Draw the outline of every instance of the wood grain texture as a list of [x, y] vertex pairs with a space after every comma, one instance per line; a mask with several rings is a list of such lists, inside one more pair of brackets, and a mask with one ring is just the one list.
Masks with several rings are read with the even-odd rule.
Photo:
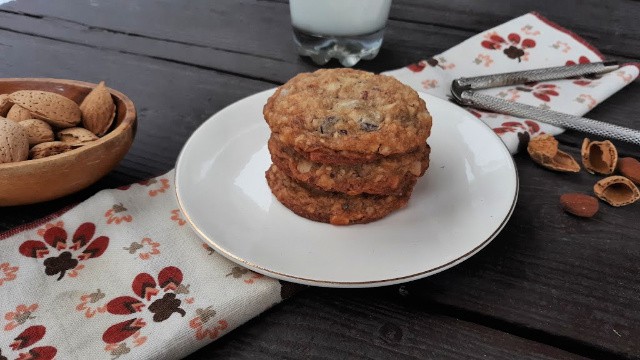
[[[632, 310], [640, 307], [640, 284], [637, 280], [640, 264], [636, 260], [640, 255], [640, 226], [633, 220], [640, 212], [640, 203], [617, 209], [602, 203], [599, 212], [593, 219], [586, 220], [563, 213], [559, 204], [559, 195], [569, 192], [581, 192], [592, 194], [593, 184], [602, 177], [589, 174], [583, 170], [578, 174], [559, 174], [533, 165], [525, 153], [516, 157], [521, 184], [520, 197], [512, 218], [499, 236], [481, 252], [461, 265], [435, 276], [409, 284], [406, 289], [419, 299], [448, 305], [528, 328], [538, 329], [557, 338], [577, 339], [612, 354], [633, 358], [640, 356], [637, 339], [640, 334], [640, 312]], [[563, 147], [576, 158], [580, 155], [577, 149]]]
[[[133, 53], [180, 63], [185, 63], [276, 83], [283, 83], [298, 73], [318, 69], [308, 58], [299, 58], [292, 43], [288, 8], [279, 4], [266, 3], [268, 10], [243, 6], [241, 1], [222, 1], [218, 4], [227, 11], [211, 18], [206, 16], [194, 6], [172, 15], [182, 17], [182, 22], [201, 23], [200, 26], [181, 28], [179, 32], [167, 31], [166, 26], [157, 29], [166, 33], [158, 34], [144, 27], [137, 28], [136, 21], [104, 28], [64, 19], [51, 15], [39, 17], [26, 17], [14, 12], [0, 11], [0, 29], [56, 39], [88, 46], [98, 44], [102, 47], [129, 53]], [[440, 28], [436, 26], [391, 21], [385, 35], [385, 42], [376, 61], [364, 61], [358, 64], [358, 68], [378, 72], [402, 67], [453, 46], [471, 36], [472, 32]], [[245, 29], [241, 21], [232, 23], [233, 28], [217, 26], [228, 13], [246, 17], [257, 16], [266, 10], [273, 15], [266, 24], [257, 23], [249, 29]], [[224, 39], [257, 27], [257, 31], [266, 32], [261, 26], [280, 30], [263, 39], [242, 40], [228, 44]], [[170, 16], [171, 9], [162, 9], [161, 14], [139, 13], [139, 18], [154, 22], [154, 16]], [[257, 43], [248, 45], [252, 48], [259, 47], [255, 54], [240, 52], [237, 47], [252, 41]], [[126, 17], [121, 7], [115, 7], [114, 18]], [[96, 11], [95, 7], [87, 5], [88, 9], [79, 8], [79, 10]], [[339, 63], [332, 61], [328, 65], [335, 68]], [[427, 42], [418, 42], [417, 39], [431, 39]], [[167, 39], [158, 37], [163, 34]], [[41, 11], [47, 7], [43, 4]]]
[[580, 35], [606, 54], [638, 59], [640, 55], [640, 24], [636, 20], [640, 14], [640, 2], [632, 1], [567, 0], [563, 1], [544, 0], [535, 2], [526, 0], [503, 1], [481, 0], [471, 2], [463, 0], [438, 0], [425, 2], [420, 0], [396, 0], [390, 14], [391, 18], [460, 29], [471, 30], [477, 32], [496, 26], [513, 18], [535, 10], [562, 26]]
[[260, 316], [209, 346], [187, 357], [188, 360], [211, 359], [267, 358], [288, 359], [340, 359], [351, 358], [374, 359], [531, 359], [580, 359], [580, 356], [476, 324], [432, 312], [429, 307], [416, 306], [398, 301], [399, 295], [394, 295], [391, 288], [371, 290], [343, 290], [314, 288], [297, 295], [295, 300], [286, 302]]
[[[298, 296], [198, 353], [200, 357], [260, 357], [261, 351], [274, 357], [296, 357], [285, 352], [306, 343], [314, 357], [430, 357], [428, 350], [436, 346], [435, 357], [460, 357], [484, 350], [478, 340], [466, 348], [466, 338], [455, 337], [456, 332], [489, 339], [487, 357], [521, 357], [523, 353], [542, 354], [536, 346], [559, 348], [582, 355], [599, 358], [640, 358], [640, 286], [636, 276], [640, 273], [640, 229], [634, 220], [640, 213], [640, 203], [618, 210], [603, 204], [596, 218], [584, 221], [562, 213], [557, 200], [563, 192], [590, 191], [598, 177], [582, 172], [576, 176], [556, 174], [535, 166], [524, 154], [516, 156], [521, 182], [519, 205], [504, 232], [487, 248], [464, 263], [439, 275], [405, 285], [406, 299], [384, 298], [389, 289], [352, 292], [312, 289], [308, 293], [317, 306]], [[97, 82], [102, 79], [131, 97], [138, 107], [140, 124], [133, 148], [117, 169], [88, 190], [56, 202], [0, 210], [0, 229], [6, 229], [42, 216], [72, 202], [81, 201], [96, 191], [169, 171], [183, 143], [200, 123], [229, 103], [282, 82], [298, 72], [317, 68], [294, 53], [290, 38], [287, 4], [256, 1], [230, 1], [175, 3], [140, 0], [92, 5], [74, 1], [74, 12], [68, 11], [68, 1], [23, 0], [0, 6], [0, 64], [0, 76], [52, 76]], [[528, 11], [528, 1], [500, 2], [454, 0], [445, 2], [395, 1], [384, 47], [376, 60], [359, 64], [361, 68], [376, 71], [392, 69], [445, 50], [477, 32]], [[548, 1], [535, 3], [542, 13], [583, 35], [610, 54], [637, 59], [634, 33], [624, 30], [638, 25], [631, 18], [640, 3], [627, 1], [585, 2], [585, 9]], [[640, 84], [635, 82], [589, 113], [590, 117], [640, 129], [636, 106], [640, 100]], [[412, 324], [401, 350], [379, 349], [378, 328], [387, 323]], [[576, 156], [584, 134], [569, 132], [559, 138], [565, 149]], [[620, 144], [622, 155], [640, 157], [639, 148]], [[335, 346], [317, 341], [317, 331], [328, 335]], [[608, 9], [614, 12], [610, 21], [594, 21]], [[498, 340], [511, 344], [503, 355], [496, 350]], [[385, 313], [379, 305], [381, 301], [394, 311]], [[472, 25], [450, 25], [467, 19]], [[442, 336], [432, 333], [443, 328]], [[618, 33], [620, 39], [607, 40]], [[328, 307], [328, 317], [322, 313]]]

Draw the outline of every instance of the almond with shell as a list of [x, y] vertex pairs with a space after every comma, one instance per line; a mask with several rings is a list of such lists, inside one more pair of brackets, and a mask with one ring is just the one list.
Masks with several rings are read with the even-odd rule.
[[20, 125], [24, 127], [28, 137], [29, 142], [29, 146], [36, 145], [45, 142], [50, 142], [55, 140], [54, 134], [52, 129], [50, 125], [42, 120], [36, 119], [28, 119], [19, 122]]
[[99, 138], [96, 135], [90, 131], [84, 128], [78, 127], [63, 129], [57, 133], [57, 137], [59, 141], [63, 142], [75, 147], [82, 146]]
[[10, 108], [10, 109], [7, 114], [7, 119], [17, 122], [24, 121], [22, 120], [32, 119], [34, 116], [26, 109], [16, 104]]
[[115, 105], [109, 91], [105, 86], [104, 82], [100, 82], [85, 98], [80, 105], [80, 109], [82, 113], [82, 121], [83, 127], [98, 136], [104, 135], [109, 129], [115, 117]]
[[56, 93], [34, 90], [22, 90], [9, 94], [10, 101], [25, 108], [34, 116], [30, 117], [41, 119], [53, 126], [59, 128], [66, 128], [73, 127], [80, 123], [81, 119], [81, 112], [77, 104], [70, 99]]
[[16, 122], [2, 118], [0, 118], [0, 163], [7, 163], [27, 160], [29, 152], [29, 144], [27, 134], [23, 127]]
[[39, 159], [63, 153], [72, 149], [71, 145], [58, 141], [49, 142], [41, 143], [32, 147], [29, 152], [29, 157], [32, 159]]
[[0, 117], [6, 117], [7, 114], [10, 109], [13, 105], [10, 101], [9, 99], [9, 95], [7, 94], [0, 94]]

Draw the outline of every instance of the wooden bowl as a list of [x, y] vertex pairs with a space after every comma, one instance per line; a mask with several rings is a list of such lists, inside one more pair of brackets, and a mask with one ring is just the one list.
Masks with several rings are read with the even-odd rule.
[[[55, 199], [76, 192], [89, 186], [111, 171], [125, 155], [131, 146], [135, 135], [136, 123], [136, 112], [133, 102], [121, 92], [109, 89], [116, 106], [116, 116], [109, 132], [101, 138], [86, 145], [64, 153], [40, 159], [19, 162], [0, 164], [0, 206], [25, 205]], [[97, 84], [71, 80], [40, 78], [9, 78], [0, 80], [0, 95], [20, 90], [40, 90], [58, 93], [80, 104], [84, 98]]]

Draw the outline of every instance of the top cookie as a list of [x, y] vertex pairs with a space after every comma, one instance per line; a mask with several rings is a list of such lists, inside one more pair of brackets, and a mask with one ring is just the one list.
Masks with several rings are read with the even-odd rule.
[[272, 131], [280, 141], [304, 152], [336, 152], [336, 156], [372, 158], [379, 155], [384, 156], [412, 151], [425, 142], [430, 133], [431, 119], [424, 102], [414, 90], [391, 77], [352, 69], [324, 69], [309, 73], [301, 73], [280, 87], [269, 99], [263, 110], [264, 116]]

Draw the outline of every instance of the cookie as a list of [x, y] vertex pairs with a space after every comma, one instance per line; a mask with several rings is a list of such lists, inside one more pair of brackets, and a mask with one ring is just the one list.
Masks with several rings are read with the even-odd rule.
[[348, 165], [328, 165], [310, 161], [308, 157], [285, 145], [272, 136], [269, 140], [268, 145], [273, 163], [288, 176], [296, 180], [325, 191], [341, 192], [350, 195], [357, 195], [363, 193], [389, 195], [402, 193], [407, 184], [413, 181], [418, 177], [423, 175], [429, 164], [429, 146], [425, 143], [412, 153], [391, 156], [372, 162]]
[[394, 211], [407, 205], [412, 190], [415, 184], [415, 180], [407, 185], [403, 194], [396, 196], [370, 195], [366, 194], [354, 196], [311, 189], [295, 181], [282, 172], [276, 165], [272, 165], [265, 175], [272, 192], [281, 203], [296, 214], [311, 220], [339, 225], [346, 225], [370, 222], [384, 217]]
[[276, 90], [264, 107], [263, 112], [266, 121], [280, 141], [310, 155], [315, 161], [324, 158], [340, 158], [351, 159], [355, 162], [376, 160], [381, 157], [413, 151], [425, 142], [431, 131], [431, 118], [424, 102], [414, 90], [392, 77], [351, 69], [322, 69], [315, 72], [299, 74]]

